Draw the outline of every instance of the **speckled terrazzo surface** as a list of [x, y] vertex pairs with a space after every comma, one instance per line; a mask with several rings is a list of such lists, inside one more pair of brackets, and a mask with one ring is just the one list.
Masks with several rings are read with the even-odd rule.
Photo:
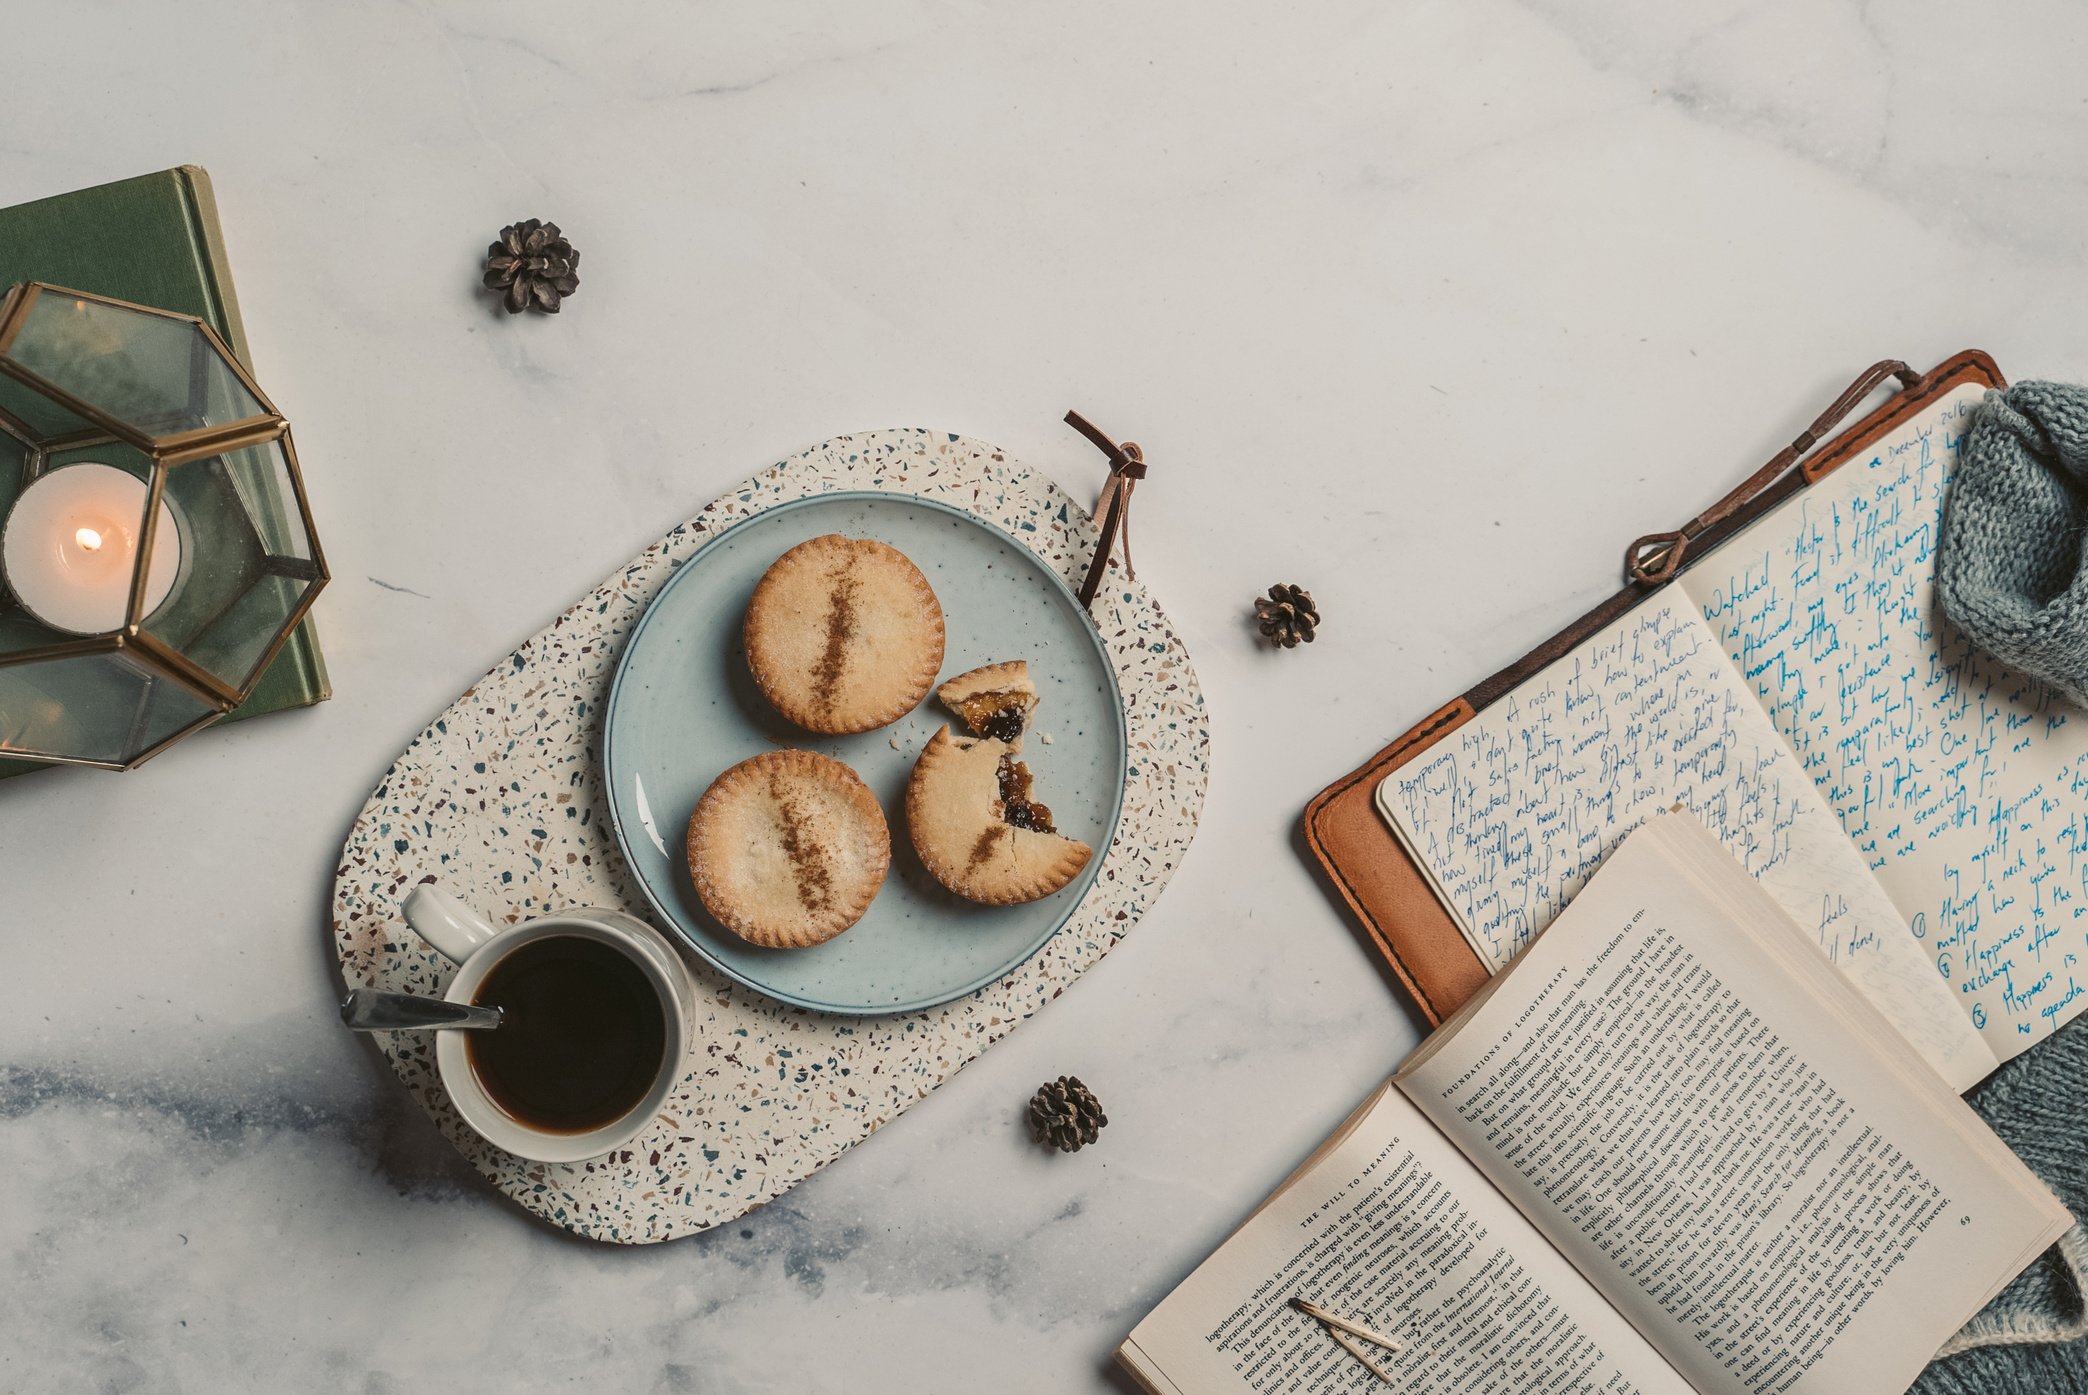
[[[589, 1163], [559, 1166], [520, 1161], [480, 1140], [446, 1102], [427, 1040], [407, 1034], [377, 1038], [402, 1083], [488, 1181], [540, 1217], [592, 1239], [640, 1245], [700, 1231], [770, 1200], [891, 1120], [1052, 999], [1126, 935], [1164, 886], [1193, 837], [1207, 779], [1209, 730], [1195, 673], [1174, 630], [1141, 585], [1114, 567], [1094, 610], [1125, 701], [1130, 769], [1121, 818], [1099, 873], [1065, 926], [1025, 965], [973, 995], [928, 1011], [868, 1019], [835, 1018], [780, 1005], [690, 961], [701, 989], [689, 1070], [660, 1118], [627, 1149]], [[642, 917], [645, 907], [616, 850], [599, 778], [600, 717], [620, 648], [655, 591], [680, 564], [726, 527], [786, 501], [834, 491], [877, 490], [928, 497], [975, 513], [1023, 542], [1072, 582], [1093, 550], [1094, 528], [1084, 509], [1049, 481], [978, 441], [915, 429], [838, 436], [776, 465], [706, 507], [536, 634], [428, 726], [393, 766], [357, 818], [343, 851], [332, 902], [334, 939], [346, 983], [439, 994], [453, 968], [408, 931], [396, 904], [413, 885], [430, 880], [508, 923], [577, 905], [621, 906]]]

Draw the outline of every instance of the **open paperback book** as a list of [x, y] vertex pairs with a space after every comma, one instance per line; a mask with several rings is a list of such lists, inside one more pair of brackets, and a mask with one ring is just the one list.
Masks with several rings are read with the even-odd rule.
[[1946, 394], [1850, 462], [1788, 500], [1379, 784], [1375, 801], [1489, 972], [1501, 969], [1550, 922], [1616, 842], [1652, 812], [1678, 801], [1689, 807], [1945, 1079], [1960, 1092], [2088, 1007], [2088, 715], [1974, 650], [1937, 612], [1931, 581], [1945, 489], [1983, 389], [1970, 386]]
[[2072, 1224], [2062, 1205], [1922, 1061], [1796, 922], [1685, 812], [1655, 815], [1627, 838], [1544, 933], [1445, 1024], [1203, 1264], [1129, 1335], [1118, 1359], [1149, 1390], [1167, 1395], [1378, 1390], [1381, 1380], [1290, 1302], [1301, 1297], [1407, 1344], [1379, 1361], [1411, 1395], [1783, 1395], [1899, 1395], [1948, 1336]]

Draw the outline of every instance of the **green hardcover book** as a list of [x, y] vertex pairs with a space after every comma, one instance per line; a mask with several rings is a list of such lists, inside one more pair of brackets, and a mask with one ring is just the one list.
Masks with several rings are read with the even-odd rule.
[[[237, 307], [208, 175], [198, 166], [187, 166], [0, 209], [0, 288], [32, 279], [198, 316], [216, 329], [251, 371], [254, 366]], [[332, 694], [316, 634], [309, 617], [291, 634], [246, 701], [222, 720], [230, 721], [324, 701]], [[40, 763], [0, 759], [0, 778], [48, 767]]]

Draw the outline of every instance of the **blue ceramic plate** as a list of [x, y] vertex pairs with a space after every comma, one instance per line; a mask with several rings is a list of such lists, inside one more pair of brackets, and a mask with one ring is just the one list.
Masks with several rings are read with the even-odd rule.
[[[970, 993], [1027, 962], [1068, 918], [1099, 871], [1119, 814], [1127, 766], [1126, 726], [1114, 671], [1099, 638], [1061, 578], [1029, 549], [973, 515], [914, 496], [859, 492], [817, 496], [772, 508], [727, 530], [697, 552], [663, 585], [628, 641], [610, 689], [604, 735], [604, 770], [616, 838], [658, 919], [724, 975], [782, 1001], [823, 1012], [867, 1016], [926, 1008]], [[904, 793], [915, 759], [937, 727], [953, 718], [933, 699], [887, 728], [838, 739], [798, 730], [776, 715], [755, 687], [742, 654], [742, 618], [758, 579], [783, 551], [814, 536], [836, 533], [881, 540], [903, 551], [928, 577], [943, 605], [947, 633], [943, 678], [1001, 659], [1028, 659], [1042, 699], [1023, 754], [1060, 830], [1097, 850], [1082, 874], [1060, 893], [1023, 906], [985, 908], [942, 889], [914, 855], [904, 816]], [[809, 949], [769, 951], [743, 942], [708, 916], [692, 888], [685, 850], [686, 821], [712, 780], [736, 762], [779, 746], [811, 750], [845, 761], [868, 783], [885, 810], [892, 841], [892, 873], [862, 921], [834, 940]]]

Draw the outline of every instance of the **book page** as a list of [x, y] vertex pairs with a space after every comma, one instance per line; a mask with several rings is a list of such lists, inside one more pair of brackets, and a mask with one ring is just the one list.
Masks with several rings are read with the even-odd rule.
[[1983, 391], [1969, 386], [1951, 394], [1693, 565], [1679, 583], [1697, 603], [1906, 921], [1932, 964], [1999, 1060], [2021, 1053], [2088, 1007], [2088, 714], [1972, 648], [1936, 608], [1933, 580], [1944, 491]]
[[1152, 1391], [1268, 1395], [1278, 1392], [1382, 1392], [1384, 1384], [1329, 1336], [1319, 1322], [1289, 1306], [1294, 1294], [1406, 1344], [1399, 1354], [1364, 1347], [1411, 1395], [1683, 1395], [1689, 1387], [1401, 1095], [1387, 1084], [1354, 1115], [1348, 1125], [1149, 1315], [1119, 1349], [1120, 1361]]
[[1690, 808], [1956, 1089], [1968, 1088], [1996, 1064], [1827, 806], [1687, 596], [1658, 593], [1386, 777], [1378, 789], [1379, 808], [1435, 884], [1486, 967], [1497, 972], [1558, 914], [1605, 856], [1641, 821], [1678, 801]]
[[1726, 1395], [1898, 1395], [1950, 1334], [2071, 1223], [2067, 1213], [1942, 1082], [1907, 1058], [1893, 1031], [1699, 824], [1679, 812], [1655, 819], [1626, 841], [1572, 905], [1491, 990], [1430, 1038], [1396, 1078], [1417, 1103], [1697, 1388]]

